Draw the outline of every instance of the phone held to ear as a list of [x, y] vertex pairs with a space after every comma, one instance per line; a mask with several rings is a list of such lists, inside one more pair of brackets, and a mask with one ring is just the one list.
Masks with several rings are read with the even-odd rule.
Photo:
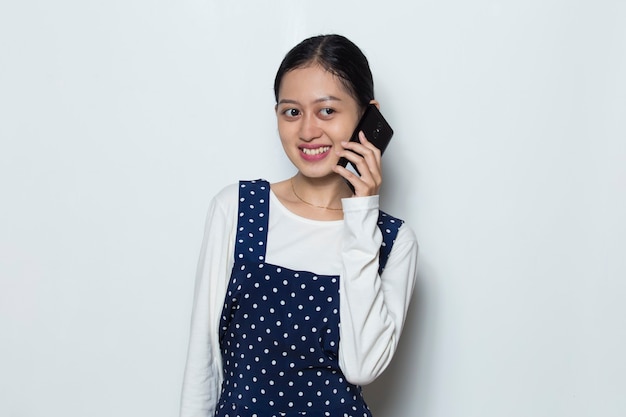
[[[359, 132], [362, 131], [367, 139], [383, 153], [390, 141], [393, 135], [393, 130], [378, 109], [375, 104], [369, 104], [353, 133], [350, 139], [351, 142], [360, 142], [358, 138]], [[348, 168], [347, 166], [349, 162], [351, 167], [357, 175], [360, 175], [356, 167], [345, 158], [341, 157], [338, 162], [338, 165]], [[348, 184], [354, 193], [354, 187], [348, 183]]]

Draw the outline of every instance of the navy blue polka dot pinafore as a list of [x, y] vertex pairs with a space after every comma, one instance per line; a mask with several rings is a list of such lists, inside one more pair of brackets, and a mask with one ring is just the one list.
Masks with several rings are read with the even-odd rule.
[[[239, 199], [239, 214], [235, 253], [235, 262], [226, 295], [220, 323], [220, 342], [223, 361], [223, 384], [216, 412], [217, 417], [288, 417], [299, 416], [322, 417], [370, 417], [371, 413], [362, 397], [361, 387], [347, 382], [338, 364], [339, 326], [339, 277], [294, 270], [265, 263], [265, 255], [269, 210], [269, 183], [263, 180], [240, 182]], [[384, 242], [381, 248], [381, 272], [388, 257], [401, 221], [381, 212], [379, 226], [383, 232]]]

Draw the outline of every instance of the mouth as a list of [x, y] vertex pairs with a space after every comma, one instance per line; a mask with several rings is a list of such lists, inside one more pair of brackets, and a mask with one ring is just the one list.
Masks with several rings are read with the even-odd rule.
[[300, 148], [301, 152], [306, 155], [309, 156], [319, 156], [326, 153], [330, 150], [330, 146], [320, 146], [322, 147], [312, 148]]

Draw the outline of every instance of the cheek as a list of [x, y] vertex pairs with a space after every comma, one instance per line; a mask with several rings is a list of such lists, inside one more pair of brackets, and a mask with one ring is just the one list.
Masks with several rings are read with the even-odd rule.
[[278, 119], [277, 124], [277, 129], [280, 137], [282, 138], [283, 137], [285, 132], [287, 132], [288, 128], [288, 126], [285, 122]]
[[277, 126], [278, 130], [278, 134], [280, 139], [283, 144], [294, 140], [294, 135], [298, 135], [294, 127], [295, 124], [291, 123], [279, 122]]
[[349, 140], [357, 125], [358, 119], [354, 118], [350, 118], [352, 119], [346, 121], [340, 125], [336, 126], [334, 130], [334, 135], [337, 140], [343, 141], [343, 140], [347, 141]]

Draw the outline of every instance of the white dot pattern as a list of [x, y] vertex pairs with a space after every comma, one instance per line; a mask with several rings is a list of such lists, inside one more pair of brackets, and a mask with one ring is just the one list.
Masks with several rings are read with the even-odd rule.
[[[362, 395], [361, 388], [346, 381], [338, 365], [339, 331], [339, 277], [294, 270], [264, 263], [269, 211], [269, 184], [263, 180], [240, 182], [239, 221], [235, 252], [235, 263], [227, 291], [220, 324], [220, 340], [224, 374], [221, 394], [216, 413], [217, 417], [249, 417], [294, 416], [328, 417], [333, 416], [372, 417]], [[381, 247], [381, 271], [386, 260], [401, 221], [392, 218], [394, 223], [385, 220], [381, 213], [379, 225], [385, 236], [386, 246]]]

